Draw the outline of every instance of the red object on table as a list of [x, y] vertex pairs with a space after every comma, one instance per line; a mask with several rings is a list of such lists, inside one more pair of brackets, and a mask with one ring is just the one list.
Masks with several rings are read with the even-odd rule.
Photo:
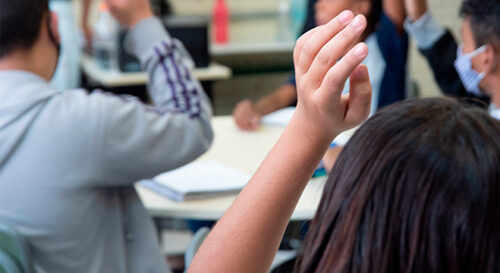
[[228, 8], [224, 0], [215, 0], [217, 1], [214, 7], [213, 12], [213, 23], [215, 30], [214, 29], [215, 35], [215, 42], [221, 44], [227, 43], [228, 39], [229, 12]]

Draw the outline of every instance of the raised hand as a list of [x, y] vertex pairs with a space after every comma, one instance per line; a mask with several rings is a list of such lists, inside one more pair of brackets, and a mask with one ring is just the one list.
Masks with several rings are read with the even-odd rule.
[[[294, 52], [299, 102], [293, 117], [278, 141], [247, 185], [232, 204], [204, 242], [187, 272], [228, 272], [251, 273], [268, 272], [292, 213], [307, 183], [334, 135], [361, 122], [369, 114], [371, 94], [371, 88], [366, 67], [359, 65], [368, 53], [366, 45], [360, 44], [350, 49], [366, 27], [366, 20], [362, 15], [353, 20], [353, 12], [347, 11], [326, 25], [317, 28], [300, 38]], [[343, 84], [351, 76], [351, 95], [342, 97]], [[241, 232], [241, 227], [245, 227], [245, 232]]]
[[[322, 138], [330, 139], [343, 131], [358, 125], [367, 117], [370, 111], [371, 89], [367, 68], [361, 63], [368, 53], [368, 48], [363, 42], [352, 47], [366, 28], [366, 18], [362, 15], [358, 15], [353, 20], [353, 13], [349, 11], [344, 11], [337, 17], [325, 25], [315, 28], [304, 35], [298, 40], [294, 53], [294, 57], [298, 94], [298, 103], [296, 113], [296, 118], [301, 119], [308, 132]], [[342, 95], [342, 91], [347, 78], [350, 77], [350, 95]]]
[[149, 0], [105, 0], [110, 12], [121, 24], [131, 27], [140, 21], [146, 18], [153, 16]]
[[427, 12], [428, 8], [427, 0], [405, 0], [405, 7], [408, 18], [413, 22], [417, 21], [417, 20]]

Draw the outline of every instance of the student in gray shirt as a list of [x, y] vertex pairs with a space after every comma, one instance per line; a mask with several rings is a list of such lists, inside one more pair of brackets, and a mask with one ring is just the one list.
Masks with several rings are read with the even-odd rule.
[[210, 104], [201, 87], [191, 73], [192, 62], [181, 45], [170, 37], [159, 21], [152, 16], [148, 0], [105, 0], [109, 8], [118, 21], [130, 28], [125, 47], [139, 58], [149, 74], [148, 87], [154, 106], [147, 107], [136, 100], [95, 92], [89, 95], [85, 90], [57, 91], [48, 84], [57, 64], [59, 39], [56, 16], [48, 10], [48, 0], [0, 0], [0, 221], [16, 227], [28, 240], [33, 252], [35, 261], [45, 272], [97, 272], [168, 272], [168, 267], [160, 252], [153, 225], [133, 186], [134, 182], [178, 167], [195, 159], [209, 148], [213, 135], [210, 123], [211, 111]]

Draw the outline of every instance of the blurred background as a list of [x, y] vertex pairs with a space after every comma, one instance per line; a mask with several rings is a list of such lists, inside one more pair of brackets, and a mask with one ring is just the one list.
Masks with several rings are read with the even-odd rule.
[[[230, 114], [235, 104], [245, 98], [255, 100], [274, 90], [286, 81], [292, 66], [292, 51], [297, 32], [297, 21], [303, 20], [305, 16], [305, 0], [226, 0], [230, 15], [227, 43], [221, 45], [215, 43], [213, 35], [210, 35], [209, 51], [211, 60], [232, 69], [232, 77], [226, 80], [213, 82], [212, 93], [216, 115]], [[426, 62], [416, 49], [414, 42], [411, 42], [411, 49], [409, 55], [409, 69], [411, 80], [418, 85], [419, 96], [423, 97], [438, 96], [440, 93]], [[166, 4], [170, 5], [171, 13], [175, 16], [194, 16], [198, 18], [205, 18], [211, 30], [212, 22], [211, 18], [215, 4], [214, 0], [167, 0]], [[455, 37], [459, 37], [460, 22], [458, 12], [460, 1], [456, 0], [429, 0], [430, 8], [438, 21], [453, 31]], [[101, 0], [93, 0], [89, 21], [91, 25], [96, 21], [99, 15], [98, 6]], [[74, 1], [74, 11], [77, 17], [81, 16], [81, 5], [78, 1]], [[78, 18], [77, 22], [82, 21]]]

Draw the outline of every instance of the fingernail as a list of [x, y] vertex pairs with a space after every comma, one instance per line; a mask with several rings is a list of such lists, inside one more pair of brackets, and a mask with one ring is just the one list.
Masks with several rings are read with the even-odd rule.
[[353, 27], [358, 30], [362, 28], [363, 26], [363, 22], [360, 15], [357, 15], [352, 24]]
[[358, 56], [359, 57], [364, 57], [366, 54], [366, 46], [364, 44], [361, 44], [357, 45], [354, 51], [354, 54]]
[[343, 11], [338, 17], [338, 21], [343, 24], [345, 24], [349, 22], [350, 19], [351, 21], [352, 14], [351, 12], [346, 10], [347, 11]]
[[358, 80], [362, 80], [366, 78], [367, 73], [366, 72], [366, 67], [360, 68], [362, 67], [358, 67], [354, 72], [352, 76], [356, 79]]

